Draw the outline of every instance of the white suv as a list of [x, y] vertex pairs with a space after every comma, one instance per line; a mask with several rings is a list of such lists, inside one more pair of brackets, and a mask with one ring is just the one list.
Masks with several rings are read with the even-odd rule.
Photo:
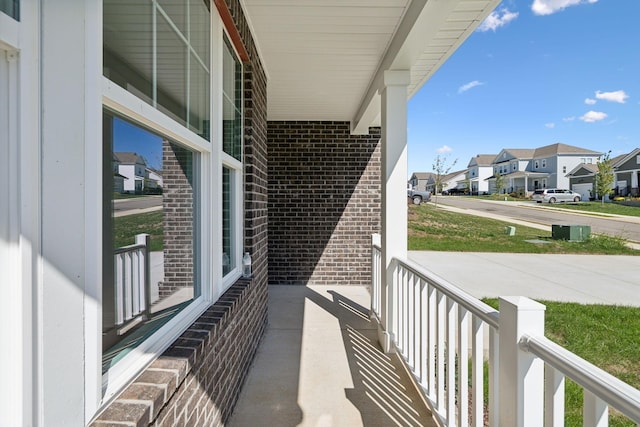
[[581, 199], [581, 194], [565, 189], [558, 189], [550, 188], [548, 189], [541, 189], [535, 190], [532, 196], [532, 200], [536, 201], [538, 203], [547, 202], [552, 204], [559, 202], [579, 202]]

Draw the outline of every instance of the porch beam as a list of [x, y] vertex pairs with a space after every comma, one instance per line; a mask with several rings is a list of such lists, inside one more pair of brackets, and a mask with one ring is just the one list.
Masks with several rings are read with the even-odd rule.
[[407, 202], [406, 198], [407, 164], [407, 87], [410, 82], [410, 70], [389, 71], [384, 72], [384, 85], [381, 91], [381, 125], [382, 189], [382, 216], [381, 220], [382, 242], [382, 263], [383, 267], [382, 304], [381, 322], [384, 329], [381, 339], [381, 344], [385, 352], [390, 351], [392, 347], [393, 316], [390, 301], [391, 284], [394, 279], [394, 266], [392, 261], [394, 257], [407, 258]]

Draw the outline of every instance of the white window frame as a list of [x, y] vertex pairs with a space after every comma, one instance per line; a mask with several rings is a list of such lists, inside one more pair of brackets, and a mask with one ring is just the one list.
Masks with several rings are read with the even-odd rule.
[[[217, 206], [216, 213], [222, 217], [222, 179], [223, 167], [227, 167], [231, 172], [231, 179], [232, 193], [231, 204], [234, 216], [232, 222], [234, 231], [231, 235], [235, 242], [234, 261], [235, 268], [223, 276], [221, 261], [222, 257], [222, 219], [217, 224], [217, 234], [214, 246], [220, 248], [217, 257], [217, 262], [220, 266], [219, 271], [219, 278], [216, 298], [223, 294], [232, 284], [240, 278], [242, 271], [242, 258], [244, 247], [244, 196], [243, 192], [244, 184], [243, 164], [244, 160], [244, 131], [240, 132], [242, 136], [241, 147], [241, 161], [223, 151], [223, 136], [222, 117], [224, 97], [223, 90], [223, 73], [219, 72], [216, 87], [216, 109], [215, 132], [216, 138], [212, 141], [219, 141], [216, 145], [216, 151], [220, 158], [219, 166], [217, 171], [218, 189]], [[225, 44], [224, 38], [226, 37], [232, 54], [242, 67], [241, 75], [243, 75], [244, 69], [240, 56], [231, 42], [231, 38], [222, 25], [220, 25], [217, 43], [216, 63], [217, 67], [211, 69], [222, 70]], [[241, 122], [244, 127], [244, 80], [241, 81], [242, 88], [240, 92], [242, 97], [241, 102], [242, 107], [241, 116]], [[212, 86], [212, 97], [214, 92]]]
[[546, 159], [542, 159], [541, 162], [541, 166], [543, 169], [546, 168]]
[[[234, 279], [228, 275], [230, 284], [223, 284], [221, 278], [221, 250], [218, 242], [221, 235], [221, 146], [221, 98], [222, 86], [221, 73], [214, 70], [221, 70], [223, 24], [215, 8], [211, 8], [211, 36], [210, 112], [211, 122], [211, 141], [206, 140], [141, 99], [102, 76], [102, 106], [129, 120], [147, 127], [157, 133], [183, 145], [195, 154], [198, 189], [196, 196], [198, 211], [193, 214], [199, 216], [197, 233], [199, 237], [194, 243], [198, 245], [196, 252], [200, 258], [197, 263], [200, 295], [172, 319], [118, 362], [101, 378], [102, 400], [96, 405], [87, 394], [87, 409], [90, 416], [109, 403], [124, 386], [176, 340], [240, 275], [240, 269]], [[242, 235], [242, 221], [237, 221], [236, 226], [238, 235]], [[101, 367], [102, 351], [92, 358], [98, 359], [97, 367]], [[238, 199], [242, 200], [242, 185], [237, 186]], [[93, 386], [87, 383], [87, 390]], [[102, 290], [96, 290], [98, 296]], [[92, 377], [88, 374], [87, 381]], [[242, 161], [239, 166], [242, 171]]]
[[[200, 284], [200, 294], [197, 298], [146, 340], [132, 350], [102, 376], [102, 405], [107, 403], [139, 372], [175, 341], [213, 302], [212, 288], [213, 278], [209, 268], [211, 257], [210, 250], [212, 246], [210, 242], [211, 230], [209, 219], [216, 222], [216, 215], [210, 211], [210, 202], [212, 198], [212, 189], [210, 173], [213, 155], [210, 143], [108, 79], [102, 77], [102, 105], [122, 117], [133, 122], [147, 127], [157, 133], [183, 145], [195, 154], [194, 159], [197, 164], [196, 170], [198, 210], [193, 214], [199, 216], [198, 231], [200, 238], [196, 241], [199, 246], [195, 251], [200, 257], [200, 262], [195, 263], [199, 270]], [[102, 359], [102, 350], [97, 356]], [[97, 229], [101, 229], [101, 225], [96, 224]]]

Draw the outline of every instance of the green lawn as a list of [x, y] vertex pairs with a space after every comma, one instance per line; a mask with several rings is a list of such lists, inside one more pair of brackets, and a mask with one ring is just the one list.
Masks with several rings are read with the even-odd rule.
[[[627, 307], [539, 301], [547, 307], [545, 315], [545, 336], [588, 361], [626, 382], [636, 388], [640, 388], [640, 346], [638, 340], [640, 336], [640, 309], [635, 307]], [[565, 400], [566, 409], [565, 426], [582, 426], [582, 407], [583, 395], [582, 388], [567, 380]], [[610, 412], [611, 426], [634, 426], [635, 424], [612, 410]], [[498, 299], [484, 299], [483, 301], [497, 309]]]
[[[409, 206], [408, 231], [408, 249], [413, 250], [479, 252], [542, 253], [605, 254], [640, 255], [640, 252], [626, 247], [623, 239], [614, 237], [594, 236], [587, 242], [570, 242], [551, 239], [551, 232], [536, 229], [488, 218], [452, 212], [441, 207], [435, 208], [433, 203]], [[508, 236], [505, 232], [505, 226], [516, 226], [515, 236]], [[538, 243], [526, 242], [529, 240], [538, 241]]]
[[554, 204], [553, 207], [561, 208], [571, 210], [600, 214], [612, 214], [640, 217], [640, 207], [621, 205], [623, 204], [613, 203], [589, 202], [582, 202], [580, 203], [574, 203]]
[[152, 212], [125, 216], [114, 218], [114, 248], [130, 245], [135, 243], [135, 235], [142, 233], [150, 234], [151, 238], [151, 251], [161, 251], [163, 248], [163, 212], [161, 210]]

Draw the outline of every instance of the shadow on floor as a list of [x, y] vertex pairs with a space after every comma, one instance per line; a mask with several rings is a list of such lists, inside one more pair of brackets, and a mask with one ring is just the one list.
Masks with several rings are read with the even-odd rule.
[[377, 327], [368, 318], [369, 295], [365, 287], [323, 287], [271, 286], [269, 290], [269, 324], [229, 425], [239, 427], [258, 425], [297, 426], [430, 426], [435, 425], [428, 410], [415, 390], [396, 356], [384, 354], [377, 343]]

